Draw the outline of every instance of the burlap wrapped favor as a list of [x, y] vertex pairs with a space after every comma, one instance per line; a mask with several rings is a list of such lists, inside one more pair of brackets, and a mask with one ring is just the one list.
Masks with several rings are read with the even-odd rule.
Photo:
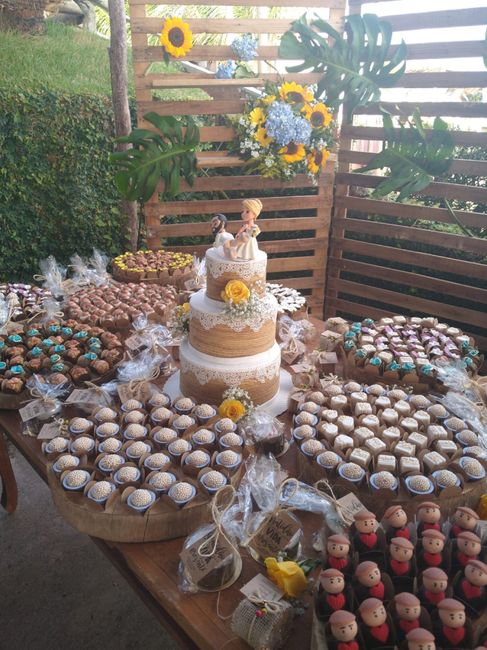
[[278, 325], [278, 336], [280, 340], [281, 354], [283, 360], [290, 365], [300, 360], [305, 353], [306, 347], [304, 340], [306, 332], [302, 325], [305, 321], [294, 321], [286, 315], [280, 318]]
[[283, 647], [289, 637], [294, 617], [294, 609], [290, 604], [284, 601], [271, 601], [261, 598], [257, 592], [256, 594], [240, 602], [233, 614], [231, 625], [233, 632], [256, 650], [276, 650]]

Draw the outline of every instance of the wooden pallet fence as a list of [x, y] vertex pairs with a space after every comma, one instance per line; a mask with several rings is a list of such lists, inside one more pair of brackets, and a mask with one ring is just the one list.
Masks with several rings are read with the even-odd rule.
[[[382, 140], [384, 136], [383, 128], [367, 125], [367, 116], [379, 116], [378, 105], [373, 105], [358, 110], [352, 125], [344, 125], [341, 134], [325, 298], [325, 316], [340, 315], [359, 319], [397, 313], [434, 315], [473, 334], [483, 349], [487, 349], [487, 239], [485, 235], [487, 215], [474, 207], [487, 205], [487, 189], [484, 184], [471, 185], [436, 181], [406, 204], [370, 198], [370, 193], [382, 179], [380, 175], [357, 174], [355, 170], [369, 161], [374, 155], [364, 143]], [[487, 118], [487, 105], [481, 102], [439, 101], [436, 88], [487, 87], [487, 73], [473, 64], [482, 54], [484, 45], [478, 40], [456, 42], [432, 42], [414, 43], [408, 46], [408, 59], [414, 60], [414, 72], [406, 72], [396, 89], [389, 91], [384, 105], [393, 115], [411, 115], [416, 107], [424, 117], [442, 116], [446, 118]], [[405, 31], [405, 41], [415, 30], [483, 25], [487, 22], [487, 8], [476, 8], [387, 16], [395, 31]], [[487, 175], [487, 160], [470, 158], [467, 153], [452, 163], [451, 172], [464, 176], [471, 182]], [[456, 212], [466, 228], [474, 229], [475, 237], [470, 237], [456, 229], [448, 233], [439, 229], [453, 222], [451, 216], [441, 205], [441, 199], [466, 202], [466, 207]], [[463, 127], [452, 134], [456, 145], [464, 147], [487, 147], [487, 131], [468, 131]], [[437, 59], [448, 70], [448, 59], [464, 57], [465, 71], [432, 71], [428, 62], [429, 70], [421, 71], [420, 59]], [[431, 89], [423, 94], [424, 102], [404, 101], [404, 88]], [[349, 0], [351, 11], [359, 13], [364, 3], [360, 0]], [[374, 0], [374, 7], [368, 1], [366, 11], [373, 11], [386, 0]]]
[[[193, 18], [187, 19], [194, 34], [212, 37], [215, 42], [196, 43], [188, 55], [190, 61], [202, 66], [236, 58], [229, 44], [236, 35], [249, 32], [259, 37], [257, 78], [220, 80], [202, 71], [164, 73], [154, 71], [154, 64], [163, 60], [162, 48], [154, 44], [154, 36], [161, 32], [163, 19], [148, 15], [148, 4], [143, 0], [129, 0], [132, 33], [133, 61], [139, 127], [150, 128], [142, 117], [151, 110], [161, 115], [194, 115], [206, 122], [201, 128], [201, 141], [212, 146], [198, 155], [199, 175], [192, 189], [183, 184], [183, 189], [191, 195], [187, 199], [161, 203], [157, 194], [147, 203], [144, 210], [149, 248], [158, 248], [162, 245], [202, 255], [211, 243], [209, 220], [214, 213], [224, 212], [232, 222], [228, 230], [237, 231], [242, 196], [261, 198], [265, 207], [258, 223], [263, 233], [259, 238], [259, 245], [269, 255], [268, 272], [269, 279], [297, 288], [307, 295], [311, 312], [320, 317], [323, 312], [325, 270], [329, 238], [333, 190], [335, 157], [331, 158], [318, 185], [314, 187], [306, 175], [298, 175], [293, 181], [286, 183], [246, 174], [242, 160], [229, 150], [234, 134], [224, 116], [240, 114], [247, 96], [245, 88], [262, 88], [267, 81], [277, 81], [280, 77], [266, 62], [283, 69], [278, 57], [278, 40], [294, 19], [307, 11], [317, 10], [338, 29], [342, 27], [346, 0], [313, 0], [311, 8], [306, 0], [277, 0], [269, 5], [267, 0], [221, 0], [215, 3], [204, 0], [197, 4], [227, 7], [226, 18]], [[163, 101], [164, 93], [177, 89], [182, 94], [195, 88], [206, 93], [206, 98]], [[233, 5], [244, 7], [257, 7], [254, 18], [231, 18]], [[293, 80], [309, 85], [317, 81], [317, 74], [283, 75], [284, 80]], [[279, 7], [281, 17], [268, 17], [267, 7]], [[190, 0], [178, 2], [170, 0], [164, 6], [194, 5]], [[150, 3], [159, 6], [164, 3]]]

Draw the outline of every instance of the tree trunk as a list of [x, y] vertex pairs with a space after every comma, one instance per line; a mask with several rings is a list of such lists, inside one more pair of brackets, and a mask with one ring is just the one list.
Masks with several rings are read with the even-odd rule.
[[[108, 0], [111, 35], [109, 53], [111, 78], [112, 96], [115, 124], [115, 132], [118, 137], [128, 135], [131, 131], [131, 122], [128, 99], [127, 45], [125, 6], [124, 0]], [[129, 227], [130, 245], [132, 251], [137, 251], [139, 224], [137, 203], [123, 200], [122, 209], [127, 219]], [[117, 143], [118, 150], [124, 150], [130, 147], [131, 145]]]

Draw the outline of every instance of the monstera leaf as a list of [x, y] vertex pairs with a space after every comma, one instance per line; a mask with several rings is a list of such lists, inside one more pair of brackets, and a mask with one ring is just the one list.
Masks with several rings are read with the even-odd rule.
[[181, 176], [192, 186], [196, 171], [196, 157], [195, 150], [199, 143], [199, 129], [191, 118], [187, 117], [185, 134], [181, 122], [170, 116], [160, 116], [155, 113], [148, 113], [143, 118], [158, 128], [159, 134], [145, 129], [134, 129], [130, 135], [117, 139], [118, 142], [132, 144], [132, 148], [112, 154], [111, 159], [118, 169], [115, 175], [115, 182], [122, 195], [129, 200], [147, 201], [153, 194], [162, 179], [164, 185], [163, 198], [174, 198], [179, 192]]
[[364, 167], [356, 170], [361, 173], [378, 169], [389, 168], [390, 174], [375, 189], [373, 193], [374, 197], [383, 197], [391, 192], [399, 192], [397, 200], [402, 201], [425, 188], [438, 176], [448, 171], [451, 165], [454, 148], [453, 141], [447, 125], [440, 117], [435, 118], [432, 130], [426, 131], [419, 112], [415, 111], [407, 126], [401, 124], [398, 130], [394, 129], [394, 125], [391, 117], [388, 113], [383, 113], [383, 124], [386, 135], [382, 150]]
[[[317, 95], [335, 110], [344, 102], [347, 110], [346, 120], [351, 121], [354, 110], [370, 102], [380, 101], [381, 88], [393, 87], [405, 71], [406, 46], [403, 40], [392, 54], [390, 48], [392, 32], [391, 25], [386, 21], [381, 20], [374, 14], [347, 16], [343, 36], [325, 21], [317, 17], [309, 23], [305, 15], [293, 23], [291, 29], [282, 36], [278, 55], [285, 59], [303, 60], [298, 64], [287, 67], [288, 72], [300, 72], [304, 71], [322, 73], [317, 86]], [[331, 45], [327, 42], [327, 36], [334, 40]]]
[[[372, 197], [381, 198], [392, 192], [398, 192], [396, 200], [401, 202], [426, 188], [437, 177], [448, 171], [451, 165], [454, 151], [454, 143], [446, 123], [440, 118], [436, 116], [431, 130], [426, 131], [419, 113], [416, 109], [407, 127], [401, 123], [399, 130], [395, 130], [391, 115], [383, 113], [383, 124], [386, 135], [382, 151], [375, 155], [369, 163], [356, 171], [362, 173], [379, 169], [389, 169], [389, 175], [373, 190]], [[446, 208], [457, 225], [467, 236], [475, 236], [459, 219], [448, 200], [444, 199]]]

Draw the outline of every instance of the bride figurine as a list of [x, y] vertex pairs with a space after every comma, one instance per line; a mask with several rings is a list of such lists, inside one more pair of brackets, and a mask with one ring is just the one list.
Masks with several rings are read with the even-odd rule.
[[262, 209], [262, 202], [258, 199], [247, 199], [242, 202], [243, 210], [241, 214], [241, 218], [244, 223], [238, 232], [234, 240], [229, 240], [224, 243], [224, 252], [226, 257], [232, 259], [237, 259], [252, 260], [256, 259], [258, 250], [257, 237], [260, 233], [260, 229], [255, 223]]
[[210, 224], [212, 231], [212, 233], [215, 237], [214, 244], [215, 249], [217, 247], [223, 246], [226, 241], [234, 239], [233, 235], [226, 231], [228, 221], [227, 217], [223, 214], [215, 214], [211, 220]]

